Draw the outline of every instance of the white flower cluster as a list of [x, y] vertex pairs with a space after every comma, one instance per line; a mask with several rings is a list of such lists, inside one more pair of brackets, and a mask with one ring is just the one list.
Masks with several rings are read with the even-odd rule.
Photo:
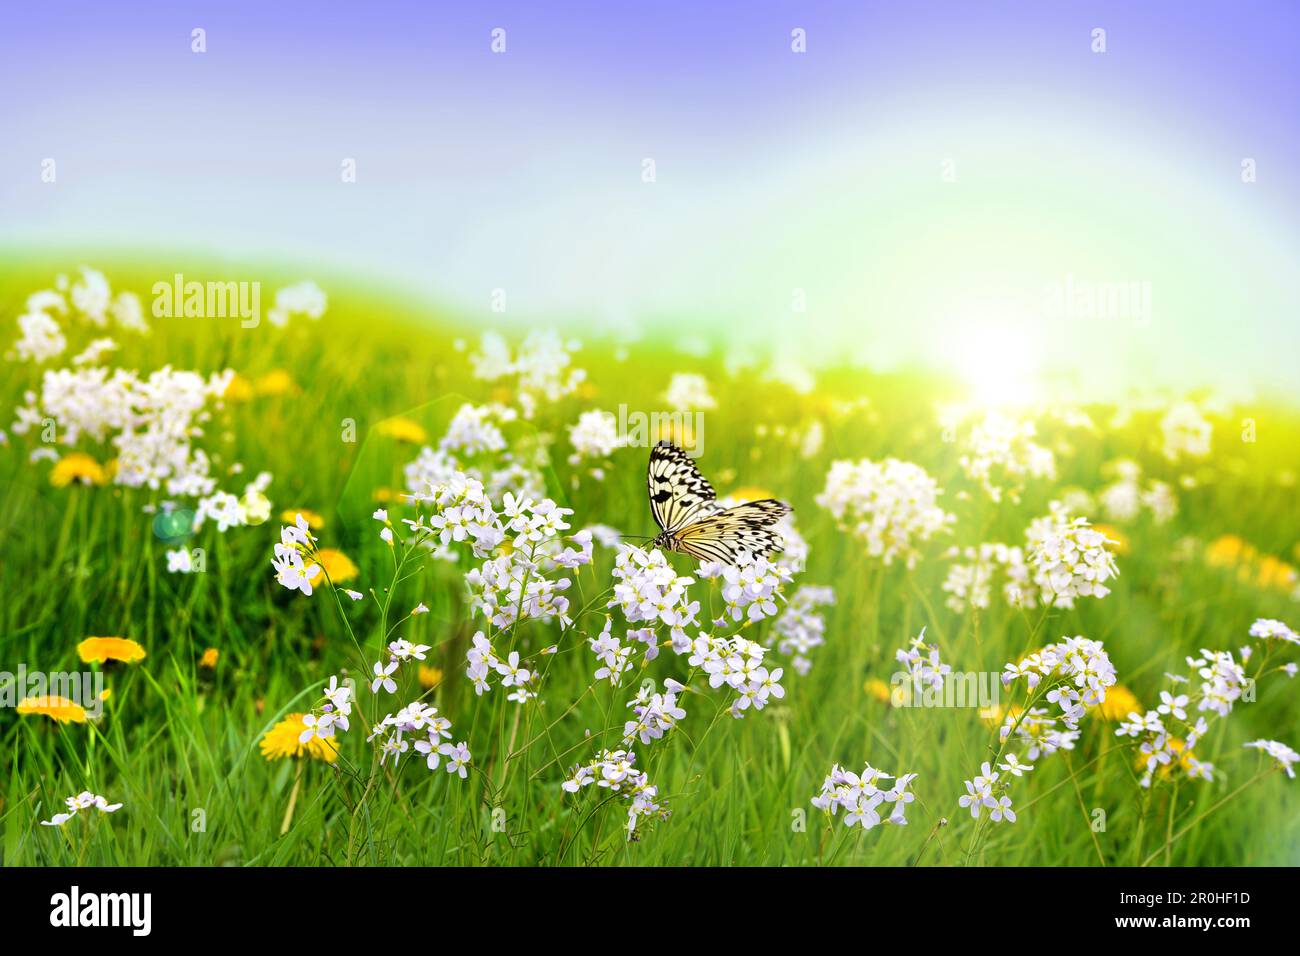
[[[1116, 735], [1139, 740], [1139, 750], [1145, 757], [1146, 772], [1139, 783], [1149, 788], [1155, 771], [1161, 766], [1174, 765], [1182, 767], [1188, 776], [1213, 780], [1214, 765], [1198, 761], [1191, 752], [1196, 743], [1206, 735], [1212, 720], [1226, 718], [1251, 684], [1244, 667], [1230, 652], [1202, 649], [1199, 657], [1186, 657], [1187, 666], [1201, 678], [1198, 688], [1191, 695], [1162, 691], [1160, 706], [1141, 714], [1133, 712], [1117, 728]], [[1248, 632], [1258, 642], [1277, 640], [1294, 643], [1296, 636], [1284, 622], [1258, 618]], [[1241, 649], [1242, 662], [1251, 658], [1254, 648], [1249, 645]], [[1187, 678], [1170, 674], [1170, 679], [1180, 685], [1189, 683]], [[1280, 669], [1289, 674], [1295, 674], [1294, 664]], [[1195, 719], [1188, 713], [1194, 703]]]
[[576, 424], [568, 426], [569, 438], [574, 450], [567, 460], [575, 467], [587, 462], [595, 462], [588, 471], [595, 480], [603, 480], [605, 476], [604, 465], [615, 450], [626, 445], [626, 436], [620, 435], [614, 415], [606, 411], [595, 409], [582, 412]]
[[811, 666], [809, 655], [815, 648], [823, 645], [826, 626], [824, 616], [816, 610], [822, 606], [830, 606], [836, 602], [833, 588], [823, 586], [803, 585], [797, 589], [774, 624], [776, 647], [779, 653], [792, 657], [791, 665], [799, 675], [807, 674]]
[[1154, 480], [1147, 483], [1145, 490], [1141, 485], [1141, 466], [1130, 459], [1118, 459], [1104, 465], [1103, 470], [1116, 478], [1098, 493], [1098, 501], [1107, 519], [1117, 523], [1125, 523], [1136, 519], [1144, 507], [1150, 511], [1153, 521], [1158, 525], [1165, 524], [1177, 515], [1178, 500], [1172, 487], [1164, 482]]
[[545, 480], [542, 470], [548, 461], [544, 443], [539, 440], [517, 442], [518, 451], [510, 451], [501, 426], [518, 419], [518, 412], [499, 403], [479, 406], [466, 403], [458, 409], [437, 447], [425, 446], [414, 460], [404, 467], [406, 489], [413, 494], [423, 494], [431, 487], [440, 487], [459, 477], [476, 479], [484, 485], [490, 497], [498, 498], [508, 491], [520, 497], [540, 498], [545, 496]]
[[1202, 679], [1197, 707], [1198, 711], [1212, 711], [1220, 717], [1227, 716], [1248, 685], [1248, 679], [1243, 665], [1235, 661], [1231, 652], [1218, 652], [1202, 649], [1200, 658], [1187, 658], [1188, 667], [1194, 668]]
[[982, 809], [988, 809], [990, 818], [994, 822], [1016, 822], [1017, 818], [1009, 792], [1010, 777], [1017, 777], [1032, 769], [1032, 765], [1021, 764], [1010, 754], [1006, 762], [1001, 763], [995, 771], [987, 760], [981, 764], [981, 773], [963, 783], [967, 792], [960, 796], [958, 802], [961, 807], [969, 808], [972, 818], [979, 819]]
[[635, 719], [625, 722], [623, 744], [629, 745], [639, 738], [642, 744], [648, 744], [653, 740], [659, 740], [680, 721], [686, 717], [686, 711], [677, 703], [677, 696], [685, 688], [678, 682], [671, 679], [665, 682], [666, 691], [662, 693], [651, 693], [649, 687], [643, 687], [638, 694], [627, 706], [633, 709]]
[[[407, 736], [415, 736], [414, 751], [424, 756], [429, 770], [436, 770], [444, 758], [448, 772], [466, 778], [471, 755], [465, 742], [451, 745], [451, 722], [438, 714], [437, 708], [415, 700], [394, 713], [390, 713], [375, 723], [366, 739], [368, 743], [382, 737], [378, 745], [381, 765], [392, 759], [395, 764], [413, 747]], [[354, 697], [353, 687], [334, 676], [322, 690], [324, 702], [303, 717], [304, 730], [298, 738], [304, 745], [314, 738], [325, 740], [349, 729]], [[413, 645], [403, 639], [390, 643], [388, 663], [375, 662], [374, 679], [369, 686], [372, 694], [382, 690], [392, 694], [398, 689], [393, 676], [401, 663], [412, 660], [423, 660], [429, 648], [424, 645]]]
[[327, 306], [327, 295], [312, 281], [306, 280], [278, 289], [275, 295], [274, 304], [267, 314], [268, 321], [275, 326], [284, 327], [294, 316], [301, 315], [313, 320], [319, 320], [323, 315]]
[[926, 628], [923, 627], [919, 635], [910, 641], [907, 648], [901, 648], [896, 651], [896, 660], [906, 668], [914, 693], [919, 694], [926, 689], [940, 690], [943, 686], [945, 677], [951, 673], [951, 666], [941, 662], [938, 646], [928, 645], [924, 640]]
[[1197, 459], [1204, 458], [1209, 455], [1211, 449], [1212, 425], [1201, 413], [1195, 404], [1190, 402], [1179, 402], [1170, 407], [1160, 421], [1160, 428], [1163, 440], [1162, 449], [1165, 456], [1172, 462], [1184, 456]]
[[642, 660], [645, 664], [655, 659], [659, 651], [654, 626], [628, 630], [625, 635], [627, 643], [612, 634], [613, 620], [607, 616], [604, 628], [598, 637], [589, 639], [589, 647], [596, 656], [600, 665], [594, 675], [596, 680], [608, 680], [612, 686], [620, 686], [623, 674], [632, 669], [631, 659], [637, 642], [647, 645]]
[[424, 541], [436, 541], [445, 547], [455, 543], [469, 543], [475, 556], [486, 561], [465, 575], [475, 611], [483, 614], [497, 629], [508, 628], [520, 620], [558, 618], [566, 628], [571, 622], [567, 616], [569, 601], [563, 594], [572, 584], [567, 577], [547, 577], [556, 568], [572, 569], [590, 562], [592, 555], [591, 533], [580, 532], [571, 539], [579, 548], [561, 547], [560, 532], [570, 527], [565, 518], [573, 513], [548, 498], [536, 501], [506, 493], [500, 510], [493, 505], [479, 480], [456, 472], [447, 482], [407, 496], [417, 506], [432, 505], [430, 513], [420, 510], [415, 518], [402, 521]]
[[1022, 547], [990, 542], [971, 547], [950, 549], [945, 557], [964, 559], [949, 567], [942, 589], [947, 593], [946, 605], [959, 614], [971, 609], [983, 610], [990, 607], [994, 583], [1000, 572], [1002, 578], [1000, 590], [1007, 603], [1014, 607], [1034, 607], [1037, 601], [1037, 588], [1030, 585], [1030, 575]]
[[1052, 452], [1034, 441], [1036, 431], [1033, 421], [1017, 420], [992, 409], [971, 428], [960, 463], [967, 477], [979, 483], [994, 502], [1001, 501], [1004, 491], [1016, 502], [1027, 479], [1036, 478], [1054, 479], [1056, 474], [1055, 460]]
[[[1035, 707], [1026, 712], [1014, 709], [1006, 715], [999, 729], [1000, 740], [1005, 743], [1014, 733], [1017, 743], [1025, 747], [1025, 758], [1031, 763], [1037, 761], [1040, 756], [1052, 754], [1059, 750], [1072, 750], [1081, 733], [1076, 729], [1060, 729], [1058, 718], [1051, 716], [1046, 709]], [[1007, 761], [1014, 763], [1017, 758], [1008, 754]]]
[[[88, 326], [104, 329], [111, 320], [120, 329], [135, 333], [148, 332], [140, 301], [134, 293], [123, 292], [114, 297], [106, 277], [98, 271], [83, 267], [79, 278], [71, 284], [66, 276], [58, 276], [55, 288], [38, 291], [27, 297], [25, 312], [16, 319], [21, 335], [6, 357], [17, 360], [44, 363], [64, 353], [68, 344], [67, 336], [57, 317], [69, 316]], [[92, 364], [114, 345], [110, 339], [99, 339], [80, 355], [78, 364]]]
[[784, 671], [780, 668], [769, 671], [764, 662], [766, 649], [760, 644], [737, 635], [729, 638], [701, 635], [691, 643], [688, 663], [693, 667], [699, 667], [707, 674], [710, 687], [728, 686], [737, 694], [729, 710], [733, 718], [742, 718], [747, 709], [761, 710], [773, 699], [784, 698], [784, 690], [779, 683]]
[[700, 605], [698, 601], [692, 601], [688, 589], [694, 578], [678, 575], [665, 556], [657, 549], [647, 552], [634, 546], [622, 544], [612, 572], [615, 583], [612, 598], [606, 606], [618, 606], [629, 624], [648, 624], [651, 628], [661, 623], [669, 628], [675, 651], [681, 653], [690, 645], [685, 629], [695, 624]]
[[281, 541], [275, 545], [272, 563], [277, 583], [289, 590], [298, 590], [309, 597], [313, 592], [313, 582], [320, 572], [319, 566], [311, 560], [314, 550], [315, 539], [302, 515], [297, 513], [295, 525], [281, 527]]
[[841, 529], [852, 534], [865, 544], [868, 556], [882, 558], [887, 565], [901, 558], [912, 568], [919, 558], [918, 546], [933, 535], [947, 530], [955, 518], [936, 504], [941, 491], [934, 480], [919, 465], [890, 458], [881, 463], [865, 460], [854, 462], [842, 460], [833, 462], [823, 491], [815, 501], [832, 513]]
[[713, 622], [716, 627], [725, 626], [728, 620], [735, 622], [746, 620], [752, 624], [777, 614], [777, 599], [781, 594], [782, 584], [792, 581], [792, 574], [788, 569], [763, 557], [755, 559], [743, 554], [736, 565], [725, 565], [715, 562], [702, 562], [698, 567], [698, 576], [708, 580], [718, 580], [721, 584], [721, 596], [724, 603], [722, 614]]
[[1286, 744], [1275, 740], [1260, 739], [1243, 744], [1244, 747], [1259, 749], [1275, 760], [1278, 766], [1284, 770], [1291, 779], [1296, 777], [1293, 767], [1295, 763], [1300, 762], [1300, 754]]
[[515, 410], [500, 404], [493, 404], [478, 406], [466, 403], [458, 409], [439, 444], [439, 449], [444, 452], [472, 457], [487, 452], [499, 452], [506, 449], [507, 443], [500, 426], [518, 419]]
[[98, 442], [107, 441], [117, 449], [118, 466], [113, 479], [118, 484], [131, 487], [165, 488], [168, 494], [198, 497], [211, 494], [217, 482], [210, 475], [210, 461], [203, 449], [194, 447], [192, 439], [203, 434], [201, 425], [209, 419], [208, 403], [220, 399], [234, 373], [228, 371], [205, 378], [195, 372], [163, 368], [142, 379], [133, 371], [96, 368], [47, 370], [42, 377], [41, 393], [27, 392], [12, 429], [15, 434], [24, 434], [52, 418], [60, 445], [73, 446], [83, 438]]
[[348, 683], [340, 684], [336, 674], [322, 690], [324, 702], [303, 717], [304, 730], [299, 737], [300, 744], [306, 744], [314, 738], [327, 739], [335, 735], [336, 730], [345, 732], [350, 729], [350, 719], [353, 703], [353, 688]]
[[565, 344], [554, 331], [536, 331], [528, 335], [514, 355], [503, 337], [494, 332], [487, 332], [481, 337], [480, 352], [469, 356], [475, 376], [487, 382], [515, 377], [517, 400], [525, 417], [532, 419], [541, 401], [554, 402], [574, 392], [586, 378], [585, 370], [572, 367], [572, 353], [579, 347], [574, 343]]
[[576, 793], [592, 784], [618, 794], [629, 802], [627, 827], [629, 839], [634, 835], [638, 821], [656, 816], [665, 820], [671, 813], [659, 800], [658, 787], [650, 784], [646, 773], [635, 768], [635, 752], [622, 750], [611, 751], [605, 750], [591, 762], [572, 767], [570, 778], [561, 783], [562, 789], [570, 793]]
[[1295, 644], [1300, 644], [1300, 635], [1287, 624], [1279, 620], [1260, 618], [1253, 623], [1249, 631], [1252, 637], [1267, 639], [1276, 639]]
[[675, 373], [671, 379], [664, 396], [670, 410], [682, 412], [693, 411], [710, 411], [716, 409], [717, 403], [710, 392], [708, 381], [704, 376], [696, 373]]
[[[538, 695], [534, 689], [539, 679], [538, 670], [526, 666], [528, 660], [522, 660], [518, 651], [511, 651], [503, 657], [497, 654], [490, 640], [480, 631], [474, 635], [467, 657], [468, 665], [467, 674], [474, 686], [477, 696], [490, 690], [489, 678], [494, 672], [499, 676], [501, 685], [511, 689], [508, 700], [522, 704]], [[537, 656], [552, 654], [558, 649], [555, 645], [541, 650]]]
[[1031, 695], [1042, 683], [1048, 685], [1046, 699], [1059, 707], [1061, 720], [1073, 731], [1088, 708], [1104, 702], [1107, 689], [1116, 683], [1116, 672], [1102, 643], [1082, 636], [1065, 638], [1029, 655], [1018, 663], [1010, 662], [1005, 665], [1002, 677], [1004, 685], [1009, 687], [1016, 679], [1025, 678]]
[[120, 803], [110, 804], [106, 798], [88, 791], [84, 791], [79, 794], [65, 799], [65, 805], [69, 808], [67, 812], [56, 813], [49, 821], [40, 821], [42, 826], [61, 826], [76, 815], [81, 810], [95, 809], [102, 813], [113, 813], [124, 805]]
[[1087, 519], [1082, 517], [1070, 518], [1067, 512], [1057, 506], [1049, 516], [1035, 520], [1027, 533], [1029, 544], [1029, 567], [1046, 603], [1065, 608], [1073, 607], [1074, 598], [1081, 596], [1104, 597], [1111, 592], [1104, 582], [1119, 574], [1114, 558], [1106, 546], [1109, 540], [1101, 533], [1089, 527]]
[[[845, 770], [836, 764], [822, 782], [820, 793], [810, 801], [814, 806], [835, 816], [840, 808], [846, 810], [844, 822], [846, 826], [860, 825], [865, 831], [882, 824], [906, 825], [905, 809], [915, 798], [908, 788], [918, 774], [906, 773], [896, 777], [867, 765], [860, 774]], [[889, 779], [896, 780], [891, 788], [882, 789], [878, 784]], [[888, 815], [882, 818], [881, 809], [889, 809]]]

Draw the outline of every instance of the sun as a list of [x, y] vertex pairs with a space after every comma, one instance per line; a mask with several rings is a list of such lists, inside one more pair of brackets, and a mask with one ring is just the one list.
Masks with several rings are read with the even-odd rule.
[[945, 362], [968, 388], [970, 401], [985, 407], [1022, 407], [1034, 404], [1042, 397], [1042, 353], [1033, 323], [1016, 311], [992, 313], [976, 309], [964, 314], [951, 324], [943, 351]]

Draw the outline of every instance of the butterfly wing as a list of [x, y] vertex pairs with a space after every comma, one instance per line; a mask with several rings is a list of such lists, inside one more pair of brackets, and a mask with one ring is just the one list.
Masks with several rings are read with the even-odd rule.
[[783, 548], [783, 540], [773, 526], [790, 512], [789, 506], [774, 499], [765, 499], [741, 504], [704, 517], [689, 524], [675, 534], [680, 551], [702, 561], [715, 561], [734, 566], [741, 552], [746, 552], [755, 558], [768, 555]]
[[671, 533], [694, 520], [719, 511], [715, 491], [686, 452], [667, 441], [661, 441], [652, 448], [649, 460], [647, 481], [651, 510], [660, 528]]

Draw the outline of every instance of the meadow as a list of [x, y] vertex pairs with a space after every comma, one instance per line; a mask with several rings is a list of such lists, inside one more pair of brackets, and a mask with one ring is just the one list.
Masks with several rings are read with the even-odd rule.
[[[1294, 865], [1300, 843], [1300, 790], [1288, 774], [1300, 733], [1292, 666], [1300, 657], [1300, 521], [1296, 493], [1300, 416], [1280, 403], [1234, 408], [1203, 394], [992, 412], [962, 402], [962, 385], [932, 375], [774, 369], [732, 342], [556, 335], [476, 318], [439, 315], [364, 285], [265, 275], [259, 325], [218, 317], [153, 317], [151, 287], [178, 270], [99, 260], [110, 294], [74, 262], [16, 258], [0, 272], [0, 671], [101, 674], [107, 698], [59, 706], [14, 692], [0, 711], [0, 860], [6, 865]], [[787, 552], [739, 583], [682, 555], [648, 555], [655, 527], [646, 497], [647, 440], [624, 448], [597, 409], [617, 415], [678, 411], [680, 423], [655, 436], [703, 447], [697, 463], [725, 500], [779, 497], [794, 508]], [[74, 386], [43, 385], [51, 370], [71, 370]], [[192, 380], [148, 379], [165, 368], [198, 372]], [[452, 514], [485, 499], [494, 517]], [[69, 808], [64, 799], [85, 792], [106, 798]], [[959, 683], [979, 699], [944, 700]], [[140, 373], [114, 385], [112, 368]]]

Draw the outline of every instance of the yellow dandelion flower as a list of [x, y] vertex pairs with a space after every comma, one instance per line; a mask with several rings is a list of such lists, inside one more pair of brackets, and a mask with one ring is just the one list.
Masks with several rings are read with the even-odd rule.
[[313, 586], [324, 586], [327, 582], [325, 575], [328, 575], [328, 581], [336, 585], [348, 582], [359, 576], [359, 567], [339, 549], [325, 548], [316, 552], [315, 561], [318, 566], [318, 573], [312, 580]]
[[287, 715], [264, 735], [260, 742], [260, 751], [267, 761], [285, 758], [299, 758], [305, 754], [312, 758], [334, 763], [337, 758], [338, 748], [336, 742], [331, 738], [324, 739], [314, 736], [305, 744], [301, 743], [300, 736], [307, 729], [303, 719], [305, 715], [301, 713], [293, 713]]
[[420, 664], [418, 670], [418, 677], [421, 687], [427, 690], [436, 687], [441, 681], [443, 677], [443, 673], [441, 669], [434, 667]]
[[258, 396], [281, 396], [296, 393], [299, 388], [288, 371], [283, 369], [276, 369], [259, 377], [255, 382], [254, 389]]
[[995, 727], [1000, 726], [1006, 714], [1006, 710], [999, 704], [992, 704], [978, 712], [979, 717], [983, 722], [991, 727]]
[[869, 696], [883, 703], [888, 703], [890, 700], [890, 687], [883, 680], [873, 677], [867, 679], [864, 685], [864, 692]]
[[421, 444], [427, 441], [427, 431], [416, 422], [408, 418], [398, 416], [380, 422], [376, 427], [376, 431], [381, 435], [401, 442], [413, 444]]
[[146, 655], [144, 648], [134, 640], [118, 637], [92, 637], [85, 638], [78, 646], [78, 653], [82, 662], [91, 662], [106, 663], [111, 660], [134, 663], [144, 659]]
[[76, 452], [64, 456], [55, 465], [50, 474], [50, 484], [56, 487], [66, 487], [74, 482], [85, 485], [104, 485], [107, 481], [106, 469], [92, 457], [84, 453]]
[[767, 499], [774, 497], [771, 492], [760, 487], [750, 486], [746, 486], [732, 491], [728, 497], [735, 499], [741, 502], [757, 501]]
[[219, 659], [219, 650], [214, 647], [209, 647], [204, 650], [199, 662], [200, 667], [208, 669], [215, 669]]
[[384, 486], [374, 489], [373, 496], [373, 500], [379, 503], [389, 503], [400, 500], [400, 493], [389, 487]]
[[1257, 571], [1257, 582], [1261, 587], [1275, 589], [1289, 593], [1294, 589], [1297, 582], [1297, 571], [1293, 566], [1272, 556], [1266, 556], [1260, 560]]
[[599, 393], [598, 389], [590, 380], [585, 380], [578, 385], [576, 393], [579, 398], [585, 400], [591, 400], [597, 397]]
[[1121, 531], [1113, 526], [1101, 524], [1092, 525], [1092, 529], [1102, 534], [1108, 539], [1107, 546], [1118, 555], [1126, 555], [1130, 553], [1130, 542], [1128, 537]]
[[1205, 559], [1208, 564], [1220, 567], [1229, 567], [1250, 559], [1255, 554], [1255, 549], [1240, 537], [1236, 535], [1228, 534], [1219, 537], [1206, 548]]
[[1106, 690], [1106, 699], [1097, 706], [1098, 712], [1103, 719], [1109, 721], [1123, 721], [1131, 712], [1143, 713], [1143, 708], [1134, 694], [1125, 686], [1116, 684]]
[[287, 524], [294, 524], [298, 515], [302, 516], [311, 530], [319, 530], [325, 526], [325, 519], [319, 514], [309, 509], [303, 508], [287, 508], [280, 513], [280, 520]]
[[512, 392], [510, 388], [506, 386], [496, 386], [491, 393], [491, 401], [496, 404], [509, 405], [512, 398]]
[[28, 697], [19, 702], [16, 709], [19, 715], [39, 715], [46, 716], [59, 723], [85, 723], [87, 719], [86, 710], [80, 705], [62, 696], [48, 695], [41, 697]]
[[237, 373], [229, 381], [222, 397], [225, 401], [234, 402], [246, 402], [252, 399], [254, 395], [254, 385], [245, 377]]

